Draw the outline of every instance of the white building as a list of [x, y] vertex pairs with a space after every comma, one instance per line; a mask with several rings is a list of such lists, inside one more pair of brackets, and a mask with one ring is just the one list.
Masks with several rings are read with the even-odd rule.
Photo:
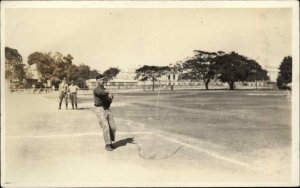
[[88, 88], [89, 89], [94, 89], [96, 87], [97, 83], [96, 79], [92, 78], [94, 79], [90, 79], [86, 80], [86, 85]]
[[272, 82], [277, 82], [277, 79], [279, 71], [279, 67], [275, 66], [264, 66], [264, 69], [266, 69], [268, 73], [266, 74], [269, 76], [269, 80]]
[[171, 72], [171, 71], [167, 74], [163, 75], [159, 78], [158, 79], [161, 83], [166, 84], [174, 83], [174, 84], [178, 82], [179, 76], [180, 74], [175, 72]]
[[113, 79], [128, 80], [134, 80], [135, 76], [136, 76], [135, 71], [134, 69], [130, 69], [126, 70], [121, 70], [118, 75]]
[[128, 70], [124, 70], [126, 71], [121, 70], [117, 76], [111, 80], [109, 81], [108, 85], [115, 86], [121, 86], [136, 85], [138, 82], [139, 81], [134, 79], [136, 75], [134, 69], [130, 69]]
[[[139, 81], [134, 79], [136, 74], [135, 75], [135, 70], [131, 69], [127, 70], [124, 71], [122, 69], [119, 74], [114, 78], [107, 83], [107, 86], [129, 86], [136, 85], [138, 82]], [[86, 84], [89, 89], [94, 89], [96, 87], [97, 83], [95, 79], [88, 79], [87, 81], [86, 79]]]

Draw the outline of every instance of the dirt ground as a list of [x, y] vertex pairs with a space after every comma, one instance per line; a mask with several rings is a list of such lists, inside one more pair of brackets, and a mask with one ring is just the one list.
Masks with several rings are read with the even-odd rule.
[[272, 91], [177, 91], [173, 93], [166, 92], [144, 93], [118, 93], [111, 108], [115, 116], [118, 128], [117, 135], [117, 142], [118, 148], [112, 152], [105, 152], [101, 130], [97, 122], [94, 111], [92, 95], [86, 93], [78, 95], [79, 101], [79, 110], [58, 110], [57, 94], [12, 94], [6, 96], [4, 140], [5, 151], [4, 182], [6, 186], [29, 185], [43, 186], [48, 185], [98, 185], [120, 185], [124, 186], [143, 185], [192, 185], [231, 185], [239, 183], [243, 185], [273, 183], [285, 185], [291, 181], [291, 103], [284, 92]]

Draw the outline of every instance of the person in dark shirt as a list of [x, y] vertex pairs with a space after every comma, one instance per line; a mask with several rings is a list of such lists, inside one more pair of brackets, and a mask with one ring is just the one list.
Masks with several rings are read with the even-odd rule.
[[97, 85], [93, 91], [95, 107], [96, 107], [96, 113], [98, 121], [103, 131], [103, 135], [105, 143], [105, 149], [111, 152], [114, 148], [113, 144], [111, 143], [115, 141], [115, 139], [116, 127], [113, 115], [110, 109], [110, 105], [111, 105], [113, 99], [113, 95], [110, 95], [108, 91], [104, 88], [104, 79], [103, 75], [97, 75], [96, 77]]

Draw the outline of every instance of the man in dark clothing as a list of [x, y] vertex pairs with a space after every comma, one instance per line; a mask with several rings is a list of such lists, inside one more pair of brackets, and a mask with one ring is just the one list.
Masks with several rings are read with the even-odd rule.
[[98, 121], [100, 125], [103, 130], [103, 135], [105, 143], [105, 149], [111, 152], [114, 148], [112, 144], [113, 141], [115, 141], [115, 137], [116, 127], [112, 112], [111, 113], [110, 106], [111, 104], [113, 99], [113, 95], [110, 95], [108, 91], [104, 88], [104, 79], [103, 75], [100, 75], [96, 76], [97, 85], [93, 92], [95, 105], [96, 107], [96, 113]]

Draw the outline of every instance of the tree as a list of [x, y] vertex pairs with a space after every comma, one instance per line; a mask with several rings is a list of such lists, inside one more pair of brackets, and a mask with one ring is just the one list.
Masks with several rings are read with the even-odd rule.
[[14, 78], [16, 78], [19, 82], [20, 84], [26, 76], [26, 74], [24, 70], [24, 66], [26, 65], [22, 64], [16, 64], [16, 66], [15, 64], [13, 68], [14, 74], [15, 75]]
[[106, 77], [106, 82], [107, 82], [117, 76], [117, 75], [120, 71], [120, 69], [116, 68], [114, 68], [110, 67], [110, 68], [103, 72], [103, 76]]
[[67, 56], [63, 57], [63, 58], [67, 64], [71, 65], [72, 63], [73, 58], [69, 53]]
[[78, 76], [84, 79], [89, 79], [90, 69], [91, 68], [87, 65], [81, 64], [78, 66]]
[[28, 56], [28, 64], [31, 65], [36, 64], [37, 71], [40, 73], [40, 80], [42, 80], [44, 82], [52, 78], [54, 74], [54, 70], [56, 69], [54, 62], [55, 59], [52, 57], [50, 52], [48, 53], [34, 52]]
[[53, 76], [52, 80], [60, 80], [64, 78], [66, 78], [66, 68], [67, 68], [65, 64], [63, 55], [61, 53], [57, 52], [54, 52], [56, 53], [52, 56], [54, 61], [54, 67], [55, 67], [53, 71]]
[[248, 69], [246, 79], [245, 81], [252, 81], [250, 82], [261, 80], [269, 80], [269, 77], [267, 75], [267, 70], [263, 69], [260, 64], [259, 65], [256, 61], [249, 59], [248, 60], [247, 67]]
[[54, 76], [60, 79], [66, 78], [67, 81], [69, 81], [71, 76], [70, 70], [72, 63], [73, 58], [69, 53], [67, 56], [63, 56], [61, 53], [57, 52], [56, 52], [53, 57], [54, 61], [54, 67], [55, 67], [53, 71], [53, 76]]
[[218, 78], [223, 82], [227, 82], [229, 85], [231, 91], [232, 89], [233, 91], [235, 82], [240, 81], [247, 81], [268, 80], [267, 71], [263, 69], [262, 68], [257, 62], [239, 54], [235, 52], [231, 52], [230, 54], [225, 54], [221, 56], [217, 56], [215, 60], [216, 62], [216, 67]]
[[[71, 72], [69, 71], [71, 71], [70, 67], [71, 69], [73, 57], [69, 54], [67, 56], [63, 57], [64, 62], [66, 70], [65, 73], [66, 71], [66, 77], [67, 81], [70, 81]], [[74, 71], [74, 66], [73, 69]]]
[[76, 79], [79, 86], [84, 88], [86, 85], [85, 83], [88, 78], [89, 80], [90, 68], [88, 65], [80, 64], [78, 67], [78, 75], [77, 79]]
[[277, 85], [279, 89], [288, 89], [287, 84], [292, 82], [292, 57], [290, 56], [286, 56], [288, 57], [284, 57], [283, 61], [281, 63], [279, 68], [279, 72], [277, 80]]
[[95, 79], [98, 74], [99, 76], [99, 72], [95, 69], [94, 69], [90, 71], [89, 75], [89, 79]]
[[215, 58], [220, 55], [224, 54], [225, 53], [220, 51], [218, 52], [208, 52], [197, 50], [195, 51], [196, 55], [194, 57], [184, 62], [182, 66], [185, 72], [181, 75], [180, 79], [186, 79], [195, 80], [197, 81], [202, 80], [204, 81], [206, 90], [209, 90], [208, 86], [210, 81], [216, 77], [216, 73]]
[[22, 62], [23, 61], [22, 57], [19, 53], [18, 50], [8, 47], [5, 47], [5, 78], [10, 79], [16, 79], [21, 83], [26, 76], [24, 69], [24, 65], [25, 66]]
[[[40, 74], [40, 79], [44, 82], [50, 79], [52, 83], [62, 79], [65, 78], [69, 81], [71, 76], [71, 74], [75, 74], [74, 73], [74, 67], [72, 67], [72, 62], [73, 58], [69, 53], [67, 56], [63, 56], [61, 53], [57, 52], [53, 55], [50, 51], [49, 53], [34, 52], [28, 56], [28, 64], [31, 65], [35, 64], [37, 68], [37, 70]], [[72, 73], [70, 71], [73, 71]]]
[[22, 60], [22, 56], [19, 54], [18, 50], [8, 47], [5, 47], [5, 59], [7, 64], [11, 65], [22, 64], [23, 58]]
[[155, 82], [156, 80], [157, 82], [157, 78], [160, 77], [165, 74], [169, 71], [171, 70], [171, 68], [167, 66], [163, 66], [161, 67], [157, 66], [153, 66], [143, 65], [145, 66], [141, 67], [134, 72], [136, 72], [136, 76], [135, 79], [138, 79], [142, 81], [151, 80], [153, 85], [152, 84], [152, 89], [154, 92]]
[[72, 64], [72, 66], [71, 64], [68, 70], [69, 80], [74, 80], [75, 82], [76, 85], [77, 83], [78, 85], [77, 80], [79, 76], [79, 70], [77, 66]]
[[85, 81], [90, 78], [95, 78], [95, 76], [99, 74], [98, 71], [94, 70], [91, 71], [89, 66], [82, 64], [78, 66], [73, 64], [73, 57], [69, 54], [65, 56], [59, 52], [55, 52], [53, 55], [51, 52], [47, 53], [35, 52], [28, 56], [28, 64], [31, 65], [35, 64], [40, 75], [40, 79], [44, 82], [49, 79], [53, 85], [57, 86], [64, 77], [67, 81], [74, 80], [76, 85], [77, 83], [81, 87], [85, 87]]

